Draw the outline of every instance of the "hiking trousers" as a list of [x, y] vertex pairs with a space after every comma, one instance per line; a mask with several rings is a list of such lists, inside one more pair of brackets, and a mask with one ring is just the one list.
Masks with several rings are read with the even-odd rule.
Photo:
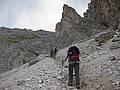
[[72, 84], [73, 82], [73, 69], [75, 72], [76, 85], [79, 85], [79, 63], [71, 63], [73, 64], [69, 64], [69, 79], [68, 84]]

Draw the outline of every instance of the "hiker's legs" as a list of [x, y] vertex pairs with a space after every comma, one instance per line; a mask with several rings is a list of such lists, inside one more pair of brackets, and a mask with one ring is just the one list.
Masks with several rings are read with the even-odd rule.
[[54, 59], [56, 59], [56, 53], [54, 51]]
[[76, 83], [76, 87], [79, 86], [79, 63], [75, 63], [75, 69], [74, 67], [75, 71], [74, 69], [75, 73]]
[[55, 60], [55, 52], [53, 52], [53, 57]]
[[69, 64], [69, 78], [68, 85], [71, 86], [72, 86], [73, 78], [73, 64]]
[[50, 54], [51, 58], [53, 57], [52, 53]]

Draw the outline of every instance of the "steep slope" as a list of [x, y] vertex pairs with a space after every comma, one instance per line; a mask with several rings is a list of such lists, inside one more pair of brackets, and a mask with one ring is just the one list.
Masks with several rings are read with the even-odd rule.
[[[80, 56], [81, 63], [80, 66], [80, 83], [81, 89], [79, 90], [119, 90], [120, 88], [120, 71], [120, 55], [119, 57], [120, 49], [120, 32], [117, 40], [114, 39], [116, 38], [113, 38], [106, 42], [101, 46], [98, 46], [98, 42], [95, 41], [95, 38], [89, 40], [81, 43], [77, 43], [73, 45], [75, 45], [78, 47], [79, 47], [81, 53]], [[68, 70], [66, 66], [67, 65], [67, 61], [64, 68], [62, 65], [61, 67], [61, 60], [66, 57], [67, 49], [70, 47], [66, 47], [65, 49], [60, 50], [57, 54], [57, 58], [53, 60], [48, 57], [43, 57], [39, 56], [35, 59], [39, 59], [39, 62], [29, 67], [24, 68], [16, 70], [11, 71], [13, 72], [7, 73], [7, 72], [0, 75], [0, 89], [7, 90], [5, 89], [20, 90], [57, 90], [75, 90], [77, 89], [73, 86], [74, 87], [69, 87], [67, 86], [68, 78]]]
[[16, 70], [17, 69], [15, 69], [10, 72], [10, 71], [0, 75], [0, 90], [4, 90], [8, 89], [15, 90], [22, 90], [20, 89], [25, 90], [61, 90], [67, 85], [60, 85], [60, 81], [63, 76], [64, 75], [65, 75], [67, 71], [63, 69], [65, 68], [60, 65], [56, 65], [54, 60], [49, 58], [45, 58], [39, 59], [41, 58], [39, 57], [36, 58], [41, 60], [39, 60], [39, 62], [38, 63], [27, 68], [20, 68]]
[[[86, 41], [82, 43], [80, 43], [74, 44], [79, 48], [81, 52], [80, 56], [81, 56], [80, 72], [80, 76], [81, 80], [80, 81], [82, 90], [119, 90], [120, 88], [120, 71], [120, 55], [119, 57], [120, 49], [120, 32], [119, 32], [117, 40], [116, 38], [115, 40], [116, 36], [113, 38], [107, 41], [101, 46], [99, 46], [99, 42], [96, 42], [95, 39], [93, 39]], [[62, 49], [59, 53], [58, 51], [58, 63], [60, 63], [59, 60], [60, 60], [64, 59], [68, 49], [68, 47], [64, 49]], [[66, 68], [68, 64], [66, 62], [65, 66]]]
[[24, 29], [19, 29], [17, 28], [11, 29], [3, 27], [1, 27], [0, 30], [0, 73], [14, 68], [28, 62], [31, 62], [31, 60], [34, 60], [32, 59], [40, 54], [45, 53], [49, 53], [49, 50], [53, 47], [55, 47], [56, 43], [56, 39], [55, 32], [49, 32], [41, 30], [35, 31]]

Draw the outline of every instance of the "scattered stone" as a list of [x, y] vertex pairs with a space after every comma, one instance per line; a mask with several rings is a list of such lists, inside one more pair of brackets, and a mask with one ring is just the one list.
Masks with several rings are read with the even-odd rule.
[[58, 76], [60, 77], [57, 77], [58, 80], [61, 80], [62, 77]]
[[30, 79], [33, 80], [36, 78], [32, 76]]
[[108, 48], [111, 50], [117, 49], [120, 48], [120, 46], [114, 45], [112, 45]]
[[66, 65], [63, 67], [67, 68], [70, 66]]
[[89, 85], [84, 82], [82, 82], [81, 85], [82, 88], [87, 87], [85, 86]]
[[113, 61], [117, 60], [116, 59], [116, 57], [114, 56], [110, 56], [110, 60]]
[[61, 71], [58, 73], [62, 76], [63, 75], [63, 71]]
[[42, 88], [42, 84], [38, 84], [38, 88]]
[[56, 74], [55, 76], [54, 74], [53, 78], [57, 78]]
[[26, 81], [30, 81], [32, 79], [28, 78], [27, 77]]
[[42, 76], [40, 73], [39, 76]]
[[44, 83], [43, 79], [38, 81], [39, 84], [43, 84]]
[[29, 84], [24, 85], [27, 87], [29, 87]]
[[114, 35], [113, 40], [112, 38], [112, 42], [120, 41], [119, 40], [119, 39], [117, 35]]
[[99, 87], [101, 86], [97, 86], [97, 89], [101, 88]]
[[25, 80], [18, 80], [17, 83], [17, 85], [21, 85], [21, 86], [25, 84]]

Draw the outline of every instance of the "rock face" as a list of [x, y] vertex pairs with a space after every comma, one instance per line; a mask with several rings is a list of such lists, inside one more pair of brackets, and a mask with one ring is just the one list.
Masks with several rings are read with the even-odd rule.
[[113, 38], [116, 33], [115, 31], [108, 31], [110, 32], [106, 32], [99, 35], [95, 37], [95, 41], [99, 43], [98, 45], [100, 46], [106, 42]]
[[120, 0], [91, 0], [91, 3], [89, 3], [87, 12], [84, 14], [85, 17], [90, 19], [94, 19], [93, 20], [102, 24], [108, 27], [113, 27], [113, 29], [118, 29], [118, 27], [120, 23], [120, 17], [119, 19], [120, 15]]
[[61, 22], [57, 23], [56, 27], [55, 31], [56, 29], [56, 34], [58, 42], [58, 46], [61, 48], [65, 47], [72, 44], [73, 43], [80, 41], [83, 41], [81, 40], [86, 39], [97, 34], [98, 33], [99, 33], [105, 30], [106, 26], [104, 26], [98, 23], [96, 23], [91, 20], [84, 18], [77, 14], [77, 13], [74, 8], [67, 6], [69, 5], [64, 5], [63, 10]]
[[49, 53], [50, 50], [53, 46], [54, 48], [56, 44], [56, 40], [55, 33], [53, 32], [49, 32], [41, 30], [35, 31], [24, 29], [19, 29], [17, 28], [11, 29], [3, 27], [1, 27], [0, 30], [0, 73], [14, 68], [23, 64], [31, 62], [32, 59], [40, 54], [45, 53], [43, 54]]
[[101, 32], [105, 30], [105, 26], [107, 28], [113, 28], [113, 30], [115, 30], [120, 29], [120, 0], [91, 0], [91, 1], [88, 5], [88, 10], [84, 13], [84, 17], [82, 17], [79, 15], [77, 13], [74, 8], [67, 6], [69, 5], [64, 5], [63, 10], [61, 22], [57, 23], [56, 27], [56, 31], [58, 40], [58, 45], [62, 48], [71, 44], [75, 42], [77, 42], [95, 35], [96, 34]]

